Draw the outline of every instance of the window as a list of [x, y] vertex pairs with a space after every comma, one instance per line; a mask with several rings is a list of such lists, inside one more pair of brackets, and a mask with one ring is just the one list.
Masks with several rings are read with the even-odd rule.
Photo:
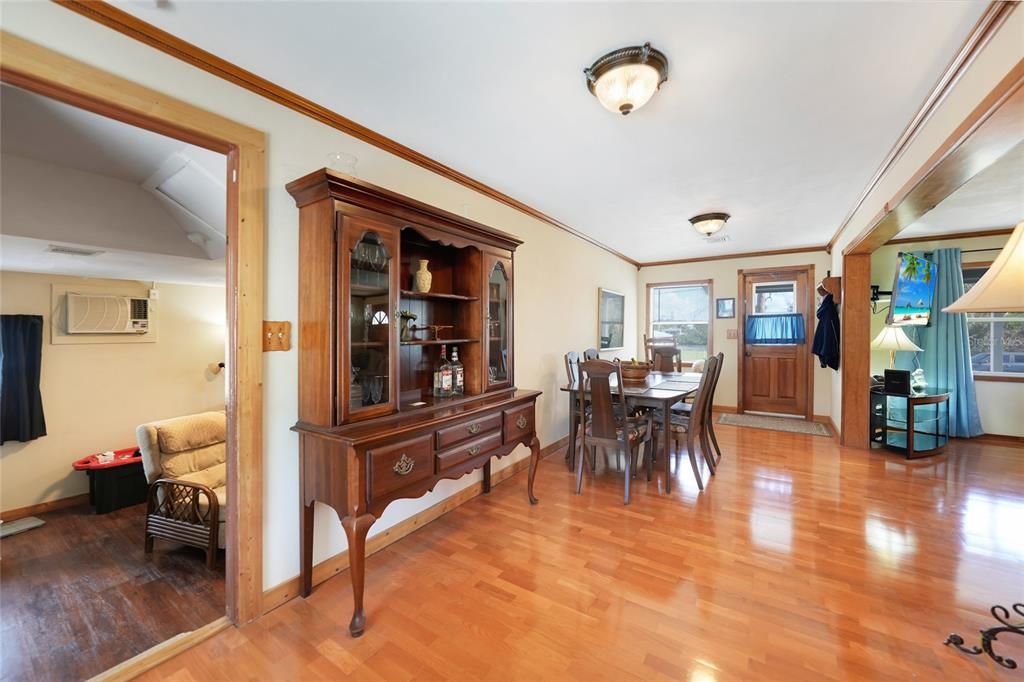
[[673, 339], [683, 362], [688, 363], [709, 357], [711, 347], [711, 280], [703, 281], [648, 285], [648, 337], [652, 339]]
[[787, 282], [769, 282], [753, 284], [753, 296], [754, 300], [753, 315], [773, 315], [794, 313], [796, 309], [796, 282], [791, 281]]
[[[975, 374], [1006, 374], [1024, 376], [1024, 313], [968, 313], [968, 330], [972, 364]], [[963, 273], [965, 290], [969, 290], [984, 275], [988, 268], [988, 264], [963, 264]]]

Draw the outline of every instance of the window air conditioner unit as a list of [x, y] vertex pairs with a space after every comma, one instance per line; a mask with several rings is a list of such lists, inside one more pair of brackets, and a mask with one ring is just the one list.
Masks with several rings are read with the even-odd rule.
[[67, 293], [67, 334], [146, 334], [149, 330], [149, 299], [107, 295], [88, 295]]

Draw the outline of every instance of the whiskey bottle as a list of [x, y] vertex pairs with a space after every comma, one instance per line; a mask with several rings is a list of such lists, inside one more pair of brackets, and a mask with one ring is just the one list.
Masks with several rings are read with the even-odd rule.
[[458, 351], [457, 347], [453, 347], [451, 364], [453, 369], [453, 391], [454, 395], [464, 395], [464, 368], [458, 357]]
[[440, 348], [440, 354], [438, 359], [434, 366], [434, 396], [445, 398], [453, 395], [453, 366], [447, 361], [446, 354], [446, 347], [443, 343]]

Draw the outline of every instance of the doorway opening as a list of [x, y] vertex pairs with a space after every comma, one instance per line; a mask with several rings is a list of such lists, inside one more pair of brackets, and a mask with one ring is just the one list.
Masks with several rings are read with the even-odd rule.
[[[222, 614], [212, 624], [159, 646], [162, 654], [188, 646], [229, 624], [250, 621], [262, 613], [262, 323], [265, 173], [264, 162], [265, 134], [20, 39], [4, 34], [0, 79], [5, 84], [108, 119], [161, 135], [217, 155], [222, 159], [223, 249], [220, 280], [226, 294], [219, 297], [224, 339], [216, 356], [198, 371], [215, 376], [222, 386], [224, 491], [230, 501], [218, 520], [217, 544], [224, 547], [217, 557], [223, 576], [224, 605], [217, 610]], [[179, 173], [170, 173], [152, 187], [200, 218], [203, 211], [189, 209], [182, 197], [189, 192]], [[136, 673], [147, 668], [146, 657], [154, 651], [124, 650], [122, 658], [141, 654], [129, 664]], [[206, 242], [190, 234], [185, 232], [186, 241], [201, 251], [215, 247], [210, 234]], [[65, 186], [50, 182], [49, 205], [62, 201]], [[165, 290], [150, 278], [146, 293], [155, 289], [157, 301]], [[8, 571], [15, 570], [9, 560], [4, 562], [6, 589]], [[169, 539], [156, 538], [155, 552]], [[118, 297], [130, 300], [148, 298], [132, 294]], [[200, 506], [210, 509], [212, 494]], [[142, 546], [144, 529], [134, 537]], [[137, 308], [129, 306], [134, 319]]]

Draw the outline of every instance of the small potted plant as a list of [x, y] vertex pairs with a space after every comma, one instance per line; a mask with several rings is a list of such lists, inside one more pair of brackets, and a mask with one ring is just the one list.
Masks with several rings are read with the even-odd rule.
[[651, 369], [650, 363], [637, 361], [634, 357], [628, 362], [624, 362], [620, 364], [621, 373], [624, 384], [631, 385], [641, 385], [645, 384], [649, 373]]
[[411, 323], [417, 319], [417, 315], [407, 310], [399, 310], [400, 326], [400, 341], [412, 341], [412, 336]]

